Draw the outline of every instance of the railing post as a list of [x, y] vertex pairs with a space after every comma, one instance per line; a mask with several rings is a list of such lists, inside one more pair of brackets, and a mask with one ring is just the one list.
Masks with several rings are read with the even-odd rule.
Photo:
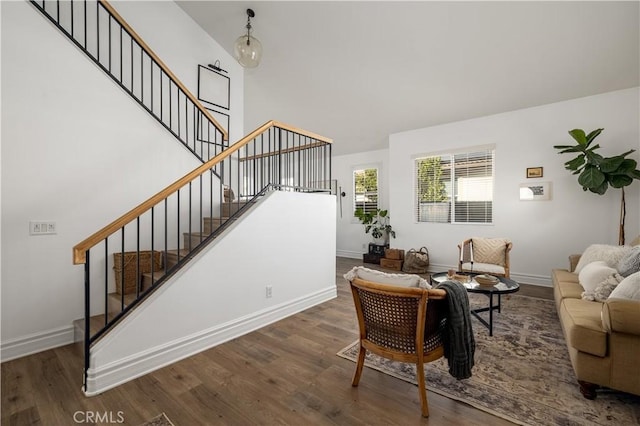
[[85, 393], [87, 390], [87, 382], [89, 365], [90, 347], [90, 275], [90, 251], [87, 249], [85, 256], [85, 265], [84, 269], [85, 281], [85, 318], [84, 341], [84, 375], [83, 380]]
[[278, 161], [278, 185], [282, 185], [282, 179], [281, 181], [282, 173], [282, 129], [278, 127]]

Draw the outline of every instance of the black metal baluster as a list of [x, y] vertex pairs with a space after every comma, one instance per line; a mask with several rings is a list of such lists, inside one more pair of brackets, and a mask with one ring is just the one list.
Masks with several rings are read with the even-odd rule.
[[155, 267], [154, 238], [155, 237], [154, 232], [155, 234], [154, 227], [154, 220], [155, 206], [152, 206], [151, 209], [151, 286], [152, 288], [155, 284], [155, 274], [154, 276], [155, 271]]
[[125, 284], [124, 282], [125, 252], [125, 228], [124, 225], [121, 229], [121, 268], [120, 273], [121, 281], [120, 279], [121, 295], [121, 307], [120, 311], [122, 312], [124, 309]]
[[72, 1], [70, 2], [71, 18], [71, 35], [75, 40], [74, 33], [74, 1]]
[[105, 263], [104, 290], [105, 301], [104, 304], [104, 327], [106, 327], [108, 322], [108, 238], [105, 238]]
[[[165, 198], [164, 201], [164, 251], [166, 255], [168, 252], [168, 198]], [[164, 267], [164, 271], [166, 275], [168, 268], [168, 263], [166, 259], [165, 258]]]
[[142, 276], [140, 270], [141, 270], [140, 265], [141, 260], [140, 259], [140, 215], [136, 219], [136, 262], [137, 260], [136, 269], [136, 299], [139, 298], [141, 286]]
[[121, 25], [120, 27], [119, 35], [120, 39], [120, 50], [119, 48], [120, 54], [120, 76], [119, 80], [122, 85], [123, 81], [123, 47], [122, 38], [123, 28]]
[[189, 254], [192, 250], [192, 182], [190, 181], [188, 185], [189, 192], [188, 203], [188, 241], [189, 239], [188, 248], [188, 252]]
[[178, 253], [177, 258], [178, 264], [180, 261], [180, 190], [176, 190], [177, 200], [177, 251]]
[[87, 382], [89, 365], [90, 349], [91, 340], [90, 333], [90, 251], [86, 249], [85, 254], [84, 274], [85, 286], [85, 307], [84, 311], [85, 317], [84, 342], [84, 389], [87, 390]]

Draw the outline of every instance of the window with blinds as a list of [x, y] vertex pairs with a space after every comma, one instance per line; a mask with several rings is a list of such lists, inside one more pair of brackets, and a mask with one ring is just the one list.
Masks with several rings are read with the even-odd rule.
[[416, 216], [418, 222], [477, 223], [492, 223], [493, 186], [494, 178], [494, 149], [490, 148], [419, 158], [415, 159], [416, 193]]
[[354, 207], [353, 212], [360, 208], [366, 213], [370, 212], [375, 213], [378, 207], [378, 168], [365, 168], [367, 169], [354, 170], [353, 174], [354, 196]]

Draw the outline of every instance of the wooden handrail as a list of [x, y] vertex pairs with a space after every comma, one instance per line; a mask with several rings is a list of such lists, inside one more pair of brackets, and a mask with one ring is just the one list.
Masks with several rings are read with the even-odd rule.
[[131, 36], [141, 47], [158, 65], [170, 78], [186, 95], [206, 118], [223, 134], [223, 140], [228, 141], [228, 133], [208, 111], [200, 102], [172, 72], [168, 67], [156, 54], [142, 39], [124, 19], [113, 7], [110, 3], [105, 0], [98, 0], [98, 1]]
[[327, 143], [332, 143], [331, 139], [300, 129], [276, 121], [270, 120], [219, 154], [170, 185], [100, 230], [73, 247], [73, 264], [84, 264], [86, 261], [86, 251], [98, 244], [105, 239], [152, 208], [160, 202], [179, 190], [197, 177], [213, 167], [238, 150], [267, 130], [272, 127], [280, 128], [288, 130], [321, 140]]

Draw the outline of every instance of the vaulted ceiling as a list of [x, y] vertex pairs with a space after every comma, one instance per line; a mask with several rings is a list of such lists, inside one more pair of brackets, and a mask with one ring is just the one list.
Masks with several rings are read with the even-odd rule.
[[177, 1], [178, 5], [231, 54], [234, 41], [244, 30], [247, 7], [254, 9], [253, 33], [262, 43], [265, 52], [259, 68], [245, 70], [245, 131], [251, 130], [271, 118], [334, 138], [334, 155], [386, 148], [389, 134], [398, 132], [577, 98], [640, 85], [640, 3], [636, 1], [499, 2], [363, 1], [280, 1]]

